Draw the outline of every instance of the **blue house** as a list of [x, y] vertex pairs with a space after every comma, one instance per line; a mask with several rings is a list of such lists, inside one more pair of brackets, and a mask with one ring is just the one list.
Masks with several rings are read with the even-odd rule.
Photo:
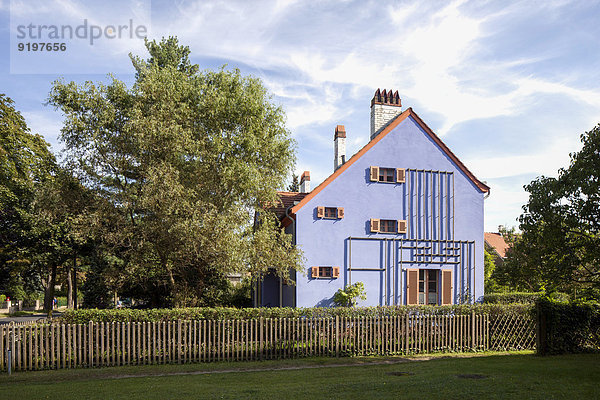
[[378, 89], [371, 102], [371, 130], [369, 143], [347, 160], [345, 152], [346, 131], [343, 125], [337, 125], [334, 135], [334, 172], [314, 189], [310, 191], [310, 173], [302, 174], [300, 193], [280, 192], [281, 203], [276, 210], [287, 232], [293, 235], [293, 242], [303, 250], [306, 261], [304, 273], [292, 272], [293, 286], [269, 274], [259, 283], [256, 295], [257, 306], [332, 306], [332, 297], [338, 289], [359, 281], [364, 283], [368, 298], [358, 305], [453, 304], [476, 301], [484, 294], [484, 200], [491, 189], [476, 178], [411, 108], [402, 111], [399, 93]]

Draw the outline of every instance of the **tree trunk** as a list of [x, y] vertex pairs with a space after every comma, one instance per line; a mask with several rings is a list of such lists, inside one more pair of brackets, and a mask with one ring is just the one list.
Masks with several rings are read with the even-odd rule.
[[45, 288], [44, 305], [44, 311], [50, 314], [53, 308], [53, 302], [55, 290], [55, 285], [57, 268], [56, 265], [53, 265], [48, 277], [47, 283]]
[[72, 273], [72, 269], [68, 261], [65, 265], [65, 269], [67, 281], [67, 308], [72, 310], [73, 306], [73, 288]]
[[73, 262], [74, 263], [73, 268], [73, 299], [74, 309], [78, 309], [78, 297], [77, 288], [78, 290], [77, 283], [77, 260], [75, 255]]

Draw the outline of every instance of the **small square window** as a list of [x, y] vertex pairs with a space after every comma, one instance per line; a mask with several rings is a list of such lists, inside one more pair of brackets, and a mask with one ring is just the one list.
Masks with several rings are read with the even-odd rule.
[[331, 278], [333, 275], [333, 267], [329, 266], [322, 266], [324, 267], [319, 267], [319, 277], [322, 278]]
[[380, 166], [379, 171], [379, 181], [382, 182], [396, 182], [396, 169], [394, 168], [381, 168]]
[[335, 219], [339, 218], [338, 217], [338, 208], [334, 207], [325, 207], [324, 214], [324, 218]]
[[379, 232], [384, 233], [397, 233], [397, 221], [395, 220], [380, 220], [380, 227]]

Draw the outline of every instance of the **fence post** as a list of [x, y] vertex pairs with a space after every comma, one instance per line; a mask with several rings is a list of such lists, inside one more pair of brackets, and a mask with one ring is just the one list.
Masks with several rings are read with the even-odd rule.
[[336, 315], [335, 323], [336, 329], [336, 357], [340, 358], [340, 320], [339, 315]]
[[263, 328], [263, 323], [264, 325], [263, 317], [260, 317], [259, 324], [259, 359], [262, 360], [263, 358], [263, 333], [264, 335]]
[[471, 350], [474, 351], [475, 351], [475, 327], [475, 313], [476, 312], [472, 311], [471, 318]]

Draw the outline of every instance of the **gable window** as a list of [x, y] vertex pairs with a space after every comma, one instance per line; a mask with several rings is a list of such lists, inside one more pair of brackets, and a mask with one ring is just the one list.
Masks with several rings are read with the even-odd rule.
[[395, 182], [396, 178], [396, 169], [390, 168], [379, 168], [379, 181], [382, 182]]
[[340, 219], [344, 218], [344, 208], [342, 207], [328, 207], [318, 206], [317, 209], [317, 218], [330, 219]]
[[370, 177], [370, 181], [374, 182], [397, 183], [405, 183], [405, 174], [406, 170], [403, 168], [390, 168], [374, 166], [371, 166], [369, 171]]
[[334, 279], [339, 277], [339, 267], [331, 266], [319, 266], [315, 267], [311, 267], [311, 278], [317, 278]]
[[325, 207], [324, 214], [324, 218], [336, 219], [337, 217], [337, 208], [335, 207]]

